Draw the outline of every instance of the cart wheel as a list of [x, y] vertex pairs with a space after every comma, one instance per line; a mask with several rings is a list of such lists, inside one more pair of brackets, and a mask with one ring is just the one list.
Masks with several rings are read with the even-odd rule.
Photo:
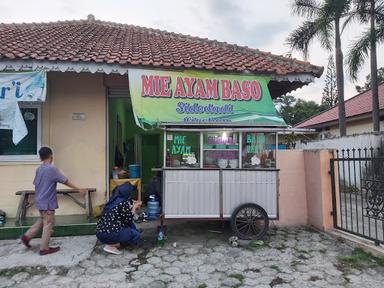
[[267, 233], [269, 225], [269, 221], [268, 216], [265, 210], [260, 206], [256, 204], [250, 203], [246, 203], [248, 204], [243, 204], [236, 208], [233, 213], [231, 219], [231, 229], [240, 239], [251, 240], [259, 239], [263, 237]]

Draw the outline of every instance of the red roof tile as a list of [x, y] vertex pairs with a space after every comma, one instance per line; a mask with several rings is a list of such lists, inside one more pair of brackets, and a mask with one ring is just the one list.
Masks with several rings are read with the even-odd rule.
[[130, 25], [91, 20], [85, 20], [44, 23], [0, 24], [0, 61], [5, 59], [18, 60], [37, 60], [83, 62], [90, 62], [126, 65], [136, 65], [158, 67], [181, 67], [225, 71], [261, 73], [269, 73], [281, 75], [300, 73], [309, 73], [317, 77], [322, 74], [323, 68], [295, 59], [275, 55], [246, 47], [242, 47], [221, 42]]
[[[372, 94], [370, 89], [349, 99], [344, 102], [345, 106], [346, 118], [357, 116], [372, 112]], [[320, 124], [331, 122], [339, 119], [338, 114], [338, 107], [337, 105], [333, 107], [300, 123], [294, 127], [301, 128], [309, 128], [317, 126], [325, 126]], [[384, 82], [379, 87], [379, 104], [380, 110], [384, 110]]]

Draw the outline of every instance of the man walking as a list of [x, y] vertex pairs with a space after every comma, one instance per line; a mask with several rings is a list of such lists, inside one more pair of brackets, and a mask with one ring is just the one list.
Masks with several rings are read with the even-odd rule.
[[78, 190], [84, 196], [87, 190], [79, 188], [69, 181], [67, 177], [62, 174], [52, 163], [53, 159], [53, 151], [48, 147], [42, 147], [39, 151], [40, 159], [43, 163], [37, 168], [35, 178], [33, 183], [35, 187], [35, 207], [40, 211], [40, 217], [21, 238], [22, 243], [28, 248], [32, 247], [29, 242], [42, 228], [42, 235], [40, 247], [40, 255], [47, 255], [59, 251], [61, 247], [49, 247], [49, 242], [53, 229], [55, 221], [55, 211], [58, 207], [57, 196], [57, 183], [61, 183], [71, 188]]

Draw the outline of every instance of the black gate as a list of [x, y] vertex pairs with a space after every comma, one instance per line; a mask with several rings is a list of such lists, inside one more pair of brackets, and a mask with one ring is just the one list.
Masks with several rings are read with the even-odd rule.
[[384, 159], [382, 152], [379, 148], [363, 149], [346, 149], [336, 151], [334, 157], [331, 161], [332, 194], [333, 208], [333, 219], [335, 227], [344, 231], [361, 236], [374, 241], [376, 245], [384, 242]]

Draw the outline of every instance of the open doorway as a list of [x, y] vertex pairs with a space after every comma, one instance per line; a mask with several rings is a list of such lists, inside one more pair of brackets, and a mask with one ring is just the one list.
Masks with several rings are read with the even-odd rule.
[[109, 133], [108, 138], [109, 149], [108, 180], [112, 179], [112, 170], [115, 165], [120, 168], [128, 171], [129, 165], [134, 164], [140, 165], [140, 175], [141, 181], [144, 187], [151, 180], [153, 173], [151, 168], [161, 167], [163, 162], [162, 157], [163, 146], [162, 139], [162, 131], [156, 130], [145, 131], [137, 126], [135, 123], [134, 115], [128, 89], [108, 89], [108, 129]]

